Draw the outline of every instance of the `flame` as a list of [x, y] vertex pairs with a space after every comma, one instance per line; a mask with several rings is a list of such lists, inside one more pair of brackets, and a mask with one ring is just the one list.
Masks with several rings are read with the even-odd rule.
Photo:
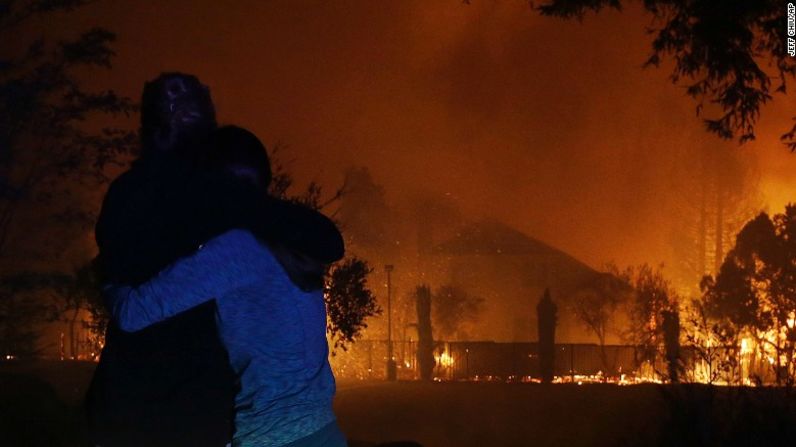
[[744, 337], [741, 341], [740, 351], [741, 355], [748, 355], [753, 353], [754, 351], [754, 340], [748, 337]]
[[454, 363], [454, 361], [453, 357], [451, 357], [447, 351], [445, 351], [438, 355], [435, 355], [435, 360], [438, 365], [445, 367], [452, 367]]

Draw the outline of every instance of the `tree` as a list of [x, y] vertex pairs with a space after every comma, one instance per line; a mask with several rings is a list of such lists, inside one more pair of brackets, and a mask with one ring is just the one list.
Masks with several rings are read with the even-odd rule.
[[[23, 237], [30, 232], [29, 222], [17, 222], [24, 213], [33, 213], [36, 225], [48, 225], [49, 233], [66, 231], [77, 226], [80, 230], [93, 216], [76, 197], [83, 191], [91, 190], [108, 181], [103, 169], [109, 164], [119, 164], [123, 155], [131, 152], [137, 140], [134, 133], [120, 128], [106, 127], [97, 132], [83, 124], [101, 116], [128, 116], [135, 108], [132, 102], [110, 90], [96, 92], [85, 90], [76, 73], [80, 70], [103, 68], [110, 69], [114, 53], [111, 46], [115, 39], [114, 34], [102, 28], [93, 28], [70, 40], [51, 41], [40, 39], [26, 43], [16, 43], [19, 54], [7, 53], [0, 60], [0, 260], [11, 259], [13, 250], [36, 242], [51, 255], [64, 248], [45, 239], [46, 231], [37, 232], [37, 241], [32, 241]], [[4, 283], [0, 295], [0, 331], [4, 332], [4, 351], [30, 355], [36, 352], [37, 324], [52, 318], [53, 306], [42, 302], [38, 292], [57, 289], [64, 284], [64, 275], [26, 271], [28, 267], [15, 262], [14, 267], [23, 272], [11, 274]], [[0, 40], [6, 43], [16, 42], [18, 27], [32, 18], [60, 11], [71, 11], [87, 4], [86, 0], [31, 0], [0, 2]], [[15, 241], [20, 247], [11, 247]]]
[[598, 274], [584, 281], [574, 294], [572, 301], [572, 308], [573, 312], [583, 325], [597, 337], [600, 348], [600, 356], [605, 370], [614, 368], [609, 365], [605, 348], [606, 338], [612, 322], [621, 303], [625, 301], [630, 292], [630, 286], [619, 277], [615, 266], [608, 266], [608, 272]]
[[[712, 384], [723, 378], [728, 383], [740, 383], [740, 366], [739, 331], [736, 325], [729, 321], [715, 316], [710, 309], [710, 303], [704, 299], [692, 299], [685, 313], [684, 336], [685, 342], [693, 356], [693, 364], [691, 369], [694, 381], [700, 381]], [[708, 277], [703, 283], [703, 288], [707, 288], [712, 278]]]
[[715, 314], [732, 322], [736, 327], [753, 335], [759, 352], [772, 366], [776, 382], [791, 384], [796, 380], [796, 289], [796, 268], [793, 261], [796, 257], [796, 205], [787, 205], [784, 213], [770, 217], [764, 212], [747, 223], [737, 236], [735, 245], [729, 253], [716, 277], [706, 279], [704, 295]]
[[474, 323], [483, 309], [483, 298], [472, 295], [460, 288], [452, 285], [443, 285], [432, 295], [432, 319], [439, 338], [443, 340], [466, 339], [468, 327]]
[[69, 275], [57, 275], [55, 291], [61, 298], [57, 313], [63, 317], [69, 326], [69, 358], [74, 359], [78, 358], [79, 352], [76, 337], [76, 330], [77, 320], [82, 311], [89, 311], [91, 319], [82, 323], [91, 333], [90, 339], [92, 352], [96, 354], [100, 352], [103, 344], [103, 339], [109, 319], [102, 297], [101, 288], [96, 268], [90, 263], [86, 263]]
[[[89, 68], [110, 68], [114, 54], [111, 45], [115, 39], [115, 34], [102, 28], [92, 28], [74, 39], [52, 42], [40, 39], [30, 43], [21, 55], [0, 60], [0, 256], [7, 255], [14, 222], [23, 207], [33, 205], [48, 210], [50, 217], [57, 215], [75, 218], [87, 213], [68, 196], [73, 187], [87, 186], [93, 188], [108, 180], [103, 174], [103, 168], [110, 163], [118, 163], [121, 155], [131, 152], [137, 140], [133, 132], [117, 128], [104, 128], [98, 133], [87, 130], [83, 123], [98, 115], [127, 115], [134, 110], [134, 104], [110, 90], [97, 92], [85, 90], [75, 72]], [[89, 2], [84, 0], [31, 0], [25, 1], [3, 2], [0, 6], [0, 41], [14, 42], [18, 25], [33, 17], [59, 11], [71, 11]], [[52, 219], [40, 219], [46, 223]]]
[[[708, 131], [725, 139], [737, 138], [742, 143], [755, 138], [755, 127], [762, 107], [773, 98], [773, 92], [785, 94], [787, 78], [796, 76], [796, 60], [788, 55], [784, 33], [786, 26], [786, 8], [782, 1], [774, 0], [737, 1], [718, 4], [712, 0], [647, 0], [642, 3], [645, 9], [653, 18], [653, 26], [648, 30], [654, 37], [651, 53], [644, 66], [659, 67], [664, 59], [671, 58], [674, 64], [670, 79], [675, 84], [684, 84], [687, 94], [697, 101], [696, 111], [701, 116], [708, 115], [703, 121]], [[573, 18], [582, 19], [588, 11], [598, 12], [606, 8], [622, 10], [623, 0], [549, 0], [536, 8], [543, 15], [569, 19]], [[782, 136], [782, 140], [792, 151], [796, 150], [796, 124]], [[708, 114], [703, 113], [706, 103], [709, 110]]]
[[3, 277], [0, 281], [0, 327], [5, 343], [0, 343], [0, 348], [4, 355], [33, 356], [39, 353], [37, 342], [39, 334], [37, 328], [40, 324], [57, 320], [64, 321], [69, 325], [68, 358], [77, 358], [79, 349], [76, 337], [77, 319], [82, 311], [88, 311], [92, 317], [90, 321], [82, 322], [93, 333], [94, 352], [99, 352], [109, 317], [102, 301], [100, 286], [95, 269], [88, 263], [69, 274], [58, 272], [24, 272]]
[[369, 317], [381, 314], [382, 310], [376, 303], [374, 294], [368, 289], [366, 276], [372, 271], [365, 261], [357, 258], [349, 258], [331, 269], [325, 289], [325, 299], [328, 317], [327, 329], [334, 342], [334, 348], [341, 348], [345, 350], [347, 343], [352, 343], [361, 330], [367, 327], [365, 320]]
[[624, 336], [627, 341], [636, 347], [637, 362], [650, 362], [653, 366], [663, 343], [663, 318], [664, 312], [677, 309], [678, 296], [672, 289], [669, 281], [663, 276], [662, 267], [653, 268], [646, 264], [634, 268], [630, 267], [622, 272], [617, 272], [623, 280], [632, 286], [632, 291], [628, 304], [628, 313], [630, 324]]
[[[757, 175], [748, 157], [737, 148], [728, 149], [712, 144], [707, 146], [681, 148], [682, 154], [673, 185], [675, 197], [673, 214], [679, 218], [672, 234], [672, 241], [678, 263], [674, 266], [678, 289], [686, 289], [695, 296], [699, 294], [699, 284], [705, 274], [717, 274], [726, 254], [732, 246], [733, 238], [749, 218], [756, 214], [761, 204], [757, 190]], [[684, 151], [698, 152], [691, 157]]]
[[269, 151], [269, 156], [272, 172], [272, 180], [269, 186], [269, 194], [273, 197], [284, 200], [288, 200], [308, 207], [315, 210], [322, 210], [326, 208], [330, 205], [340, 201], [346, 190], [345, 184], [339, 188], [329, 197], [324, 197], [322, 186], [314, 181], [309, 182], [304, 189], [298, 192], [293, 191], [295, 184], [294, 178], [292, 174], [289, 170], [289, 163], [282, 160], [281, 156], [285, 153], [286, 147], [276, 143]]

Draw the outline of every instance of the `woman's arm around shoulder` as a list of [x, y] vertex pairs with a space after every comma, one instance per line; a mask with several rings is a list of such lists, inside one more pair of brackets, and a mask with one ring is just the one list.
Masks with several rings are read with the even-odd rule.
[[221, 297], [231, 290], [252, 283], [265, 274], [270, 263], [267, 249], [248, 231], [236, 229], [222, 234], [210, 240], [191, 255], [180, 259], [146, 282], [136, 287], [116, 285], [108, 285], [103, 290], [107, 304], [113, 318], [122, 330], [130, 332], [137, 331], [212, 299]]

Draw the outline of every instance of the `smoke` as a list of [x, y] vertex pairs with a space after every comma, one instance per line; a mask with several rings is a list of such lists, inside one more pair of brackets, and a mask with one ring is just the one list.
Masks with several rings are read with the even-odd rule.
[[[393, 205], [420, 194], [443, 196], [454, 200], [468, 218], [491, 217], [505, 222], [596, 267], [613, 259], [617, 264], [675, 262], [669, 234], [682, 223], [675, 210], [679, 193], [674, 193], [684, 158], [706, 146], [733, 146], [706, 134], [694, 113], [694, 104], [667, 79], [667, 68], [642, 70], [650, 42], [643, 30], [648, 21], [637, 8], [591, 16], [581, 23], [538, 17], [523, 0], [478, 0], [468, 6], [456, 1], [359, 1], [221, 2], [180, 0], [156, 5], [144, 2], [110, 1], [92, 5], [72, 20], [107, 26], [118, 33], [118, 60], [107, 82], [135, 98], [144, 82], [163, 70], [192, 71], [212, 87], [222, 121], [252, 128], [265, 142], [287, 144], [299, 180], [317, 179], [330, 188], [339, 185], [347, 166], [367, 166]], [[776, 141], [795, 111], [780, 97], [764, 112], [757, 141], [740, 149], [760, 168], [760, 184], [766, 205], [778, 210], [796, 189], [792, 173], [796, 160]]]

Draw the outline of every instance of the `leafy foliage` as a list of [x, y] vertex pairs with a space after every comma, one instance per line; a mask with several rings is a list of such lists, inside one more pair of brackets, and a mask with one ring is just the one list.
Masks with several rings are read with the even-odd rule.
[[617, 271], [613, 274], [631, 286], [632, 292], [627, 303], [627, 309], [630, 322], [628, 329], [623, 337], [637, 348], [637, 360], [652, 362], [661, 350], [663, 342], [663, 318], [664, 312], [675, 310], [677, 306], [678, 297], [672, 288], [670, 283], [663, 275], [661, 266], [654, 268], [646, 264], [636, 267], [629, 267], [623, 271]]
[[616, 266], [608, 266], [609, 272], [600, 273], [588, 279], [581, 284], [574, 296], [573, 310], [575, 314], [587, 328], [596, 335], [600, 343], [604, 345], [610, 323], [621, 304], [626, 301], [631, 291], [630, 286], [620, 277], [616, 276], [612, 273], [617, 271]]
[[[43, 210], [46, 218], [36, 220], [43, 225], [57, 224], [59, 232], [70, 225], [79, 225], [82, 230], [94, 218], [72, 194], [79, 188], [93, 189], [107, 181], [103, 171], [106, 165], [120, 163], [121, 156], [131, 152], [138, 142], [135, 133], [120, 128], [88, 129], [95, 118], [105, 116], [127, 116], [135, 110], [134, 103], [111, 90], [91, 91], [84, 88], [78, 73], [84, 74], [95, 68], [110, 69], [114, 53], [111, 46], [116, 38], [114, 34], [102, 28], [92, 28], [70, 40], [51, 41], [40, 39], [27, 43], [15, 42], [17, 27], [31, 18], [57, 12], [69, 12], [89, 2], [81, 0], [0, 1], [0, 41], [15, 43], [21, 53], [0, 58], [0, 257], [9, 257], [9, 242], [17, 239], [17, 232], [29, 232], [30, 228], [12, 225], [23, 209]], [[53, 306], [42, 302], [34, 292], [46, 289], [61, 294], [63, 308], [76, 305], [78, 280], [64, 274], [22, 273], [7, 278], [0, 293], [0, 330], [3, 334], [3, 349], [20, 353], [35, 353], [36, 323], [53, 318]], [[44, 249], [57, 253], [61, 247], [47, 243]]]
[[796, 205], [788, 205], [783, 213], [770, 217], [764, 212], [747, 223], [738, 235], [735, 245], [726, 258], [716, 278], [706, 278], [704, 285], [704, 299], [710, 304], [713, 314], [729, 321], [739, 330], [746, 331], [755, 337], [760, 353], [769, 359], [774, 371], [777, 383], [793, 384], [796, 380], [796, 308]]
[[366, 319], [372, 316], [381, 314], [382, 310], [377, 304], [374, 296], [367, 286], [367, 276], [372, 270], [364, 260], [355, 257], [346, 259], [340, 264], [332, 268], [329, 274], [325, 290], [325, 299], [327, 307], [328, 321], [327, 328], [334, 342], [334, 348], [346, 349], [346, 344], [354, 342], [355, 337], [367, 326]]
[[76, 320], [81, 311], [86, 310], [90, 313], [92, 319], [80, 323], [88, 330], [90, 334], [91, 352], [99, 353], [104, 343], [104, 337], [110, 317], [102, 299], [101, 286], [96, 269], [92, 263], [86, 263], [71, 274], [64, 277], [56, 291], [61, 298], [58, 314], [64, 316], [69, 324], [69, 339], [70, 356], [75, 357], [78, 349], [75, 338], [75, 328]]
[[691, 379], [712, 384], [721, 379], [728, 383], [740, 383], [740, 353], [739, 338], [740, 334], [736, 325], [727, 320], [712, 316], [709, 303], [702, 299], [693, 299], [685, 314], [684, 337], [686, 346], [690, 349], [694, 357], [691, 372], [696, 376]]
[[[786, 79], [796, 76], [796, 59], [788, 56], [784, 34], [786, 18], [785, 3], [775, 0], [735, 1], [718, 3], [712, 0], [645, 0], [642, 5], [653, 18], [653, 24], [647, 31], [653, 35], [652, 52], [644, 65], [658, 67], [664, 59], [671, 58], [675, 64], [669, 79], [676, 84], [684, 84], [687, 94], [697, 101], [697, 113], [701, 115], [706, 104], [710, 107], [710, 117], [704, 119], [707, 130], [725, 139], [738, 138], [741, 143], [755, 138], [755, 127], [762, 107], [772, 99], [772, 93], [786, 93]], [[606, 8], [621, 10], [623, 4], [622, 0], [550, 0], [536, 8], [541, 14], [554, 17], [582, 19], [587, 12], [599, 12]], [[791, 151], [796, 150], [796, 125], [781, 137]]]
[[609, 272], [598, 274], [582, 283], [575, 294], [572, 306], [573, 313], [583, 324], [589, 330], [598, 338], [601, 360], [605, 369], [612, 369], [612, 365], [608, 365], [607, 357], [605, 349], [606, 338], [612, 322], [620, 305], [628, 300], [631, 290], [630, 286], [619, 276], [614, 275], [611, 271], [616, 272], [616, 266], [608, 266]]
[[[116, 163], [120, 155], [131, 151], [136, 143], [135, 133], [117, 128], [106, 128], [97, 133], [86, 130], [85, 122], [98, 115], [129, 115], [135, 108], [132, 102], [110, 90], [95, 92], [84, 89], [76, 72], [80, 70], [95, 68], [110, 68], [114, 53], [111, 47], [116, 35], [102, 28], [92, 28], [74, 39], [50, 42], [41, 39], [30, 43], [23, 55], [0, 60], [0, 254], [4, 253], [11, 231], [11, 223], [21, 206], [41, 202], [55, 213], [55, 194], [64, 190], [64, 182], [97, 185], [108, 180], [103, 174], [103, 168], [110, 163]], [[5, 2], [0, 11], [0, 40], [12, 42], [16, 26], [31, 17], [55, 11], [70, 11], [86, 3], [78, 0]]]

